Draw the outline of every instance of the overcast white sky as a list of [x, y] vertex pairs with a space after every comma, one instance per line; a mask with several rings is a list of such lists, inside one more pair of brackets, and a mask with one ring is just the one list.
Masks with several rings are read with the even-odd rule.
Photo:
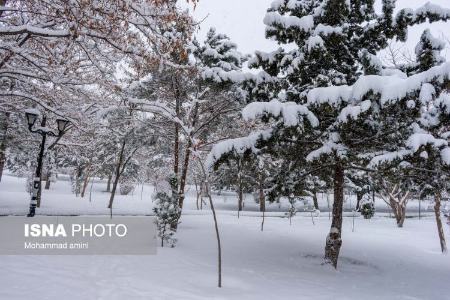
[[[276, 49], [278, 47], [276, 43], [265, 39], [265, 26], [262, 21], [267, 9], [273, 0], [200, 0], [196, 8], [193, 12], [194, 16], [197, 20], [201, 20], [205, 19], [201, 24], [198, 34], [199, 39], [203, 40], [206, 33], [210, 27], [215, 27], [218, 31], [226, 34], [239, 46], [239, 50], [244, 53], [252, 53], [256, 50], [269, 51]], [[439, 37], [445, 34], [450, 40], [450, 23], [441, 23], [425, 24], [410, 29], [406, 48], [412, 50], [416, 44], [421, 34], [426, 27], [430, 28], [434, 36]], [[428, 2], [428, 0], [397, 0], [397, 9], [405, 7], [416, 8]], [[450, 8], [450, 0], [431, 0], [430, 2], [445, 7]], [[450, 49], [446, 49], [444, 56], [450, 61]], [[377, 9], [381, 9], [381, 0], [377, 0], [378, 4]]]

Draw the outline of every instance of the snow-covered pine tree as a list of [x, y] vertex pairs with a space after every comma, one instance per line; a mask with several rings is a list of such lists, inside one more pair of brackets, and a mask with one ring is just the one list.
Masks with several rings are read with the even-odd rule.
[[442, 252], [446, 252], [447, 248], [441, 221], [441, 199], [444, 192], [449, 190], [450, 150], [449, 143], [450, 131], [450, 96], [449, 92], [450, 78], [450, 64], [445, 62], [441, 54], [445, 44], [431, 35], [427, 28], [423, 33], [416, 47], [416, 63], [409, 67], [409, 71], [413, 74], [410, 78], [411, 82], [416, 79], [423, 78], [423, 82], [411, 91], [409, 97], [417, 101], [414, 105], [419, 105], [421, 110], [416, 122], [410, 128], [410, 134], [402, 139], [403, 147], [394, 152], [386, 153], [374, 159], [383, 161], [384, 165], [389, 164], [398, 164], [408, 178], [408, 182], [413, 182], [420, 191], [420, 196], [432, 195], [436, 201], [434, 207], [439, 239]]
[[[271, 125], [269, 130], [251, 136], [237, 145], [219, 145], [211, 152], [210, 159], [212, 163], [226, 151], [238, 148], [251, 150], [271, 143], [272, 152], [286, 152], [286, 163], [297, 163], [295, 183], [311, 173], [325, 172], [332, 180], [334, 191], [333, 218], [325, 249], [325, 262], [336, 267], [341, 246], [342, 214], [344, 195], [345, 169], [365, 166], [367, 159], [363, 155], [380, 149], [369, 148], [368, 144], [382, 148], [374, 142], [382, 137], [384, 147], [402, 136], [412, 119], [418, 115], [420, 109], [413, 105], [407, 110], [406, 100], [388, 103], [376, 88], [388, 82], [392, 78], [379, 75], [388, 75], [389, 71], [384, 72], [376, 56], [377, 51], [386, 47], [389, 40], [396, 37], [405, 41], [408, 26], [426, 21], [448, 20], [450, 11], [428, 4], [416, 10], [403, 9], [394, 17], [395, 0], [383, 0], [382, 14], [375, 14], [374, 1], [316, 0], [279, 0], [273, 2], [264, 20], [267, 26], [266, 35], [282, 44], [292, 43], [296, 46], [290, 52], [281, 49], [271, 53], [258, 52], [249, 65], [253, 67], [261, 67], [266, 73], [246, 85], [249, 101], [272, 101], [249, 104], [243, 111], [244, 119], [251, 120], [260, 117]], [[362, 75], [369, 75], [360, 80]], [[378, 75], [377, 79], [369, 77]], [[372, 81], [377, 82], [375, 87]]]
[[155, 205], [153, 209], [156, 217], [156, 224], [158, 232], [158, 235], [161, 239], [161, 247], [164, 247], [164, 243], [171, 247], [175, 247], [177, 240], [175, 237], [176, 229], [180, 216], [181, 210], [179, 206], [177, 177], [173, 175], [167, 178], [168, 186], [157, 192], [155, 196]]

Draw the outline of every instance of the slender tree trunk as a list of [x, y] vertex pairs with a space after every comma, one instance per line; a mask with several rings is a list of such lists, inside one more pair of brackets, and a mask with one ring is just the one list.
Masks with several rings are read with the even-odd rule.
[[262, 183], [260, 183], [259, 188], [259, 204], [260, 212], [264, 212], [266, 208], [265, 197], [263, 188]]
[[342, 227], [342, 216], [344, 197], [344, 170], [342, 165], [338, 162], [335, 166], [334, 183], [334, 198], [333, 207], [332, 222], [330, 230], [326, 240], [325, 255], [325, 263], [330, 264], [336, 269], [340, 250], [342, 243], [341, 237]]
[[78, 166], [76, 171], [75, 180], [75, 185], [74, 190], [75, 188], [75, 194], [77, 198], [78, 196], [81, 188], [80, 187], [80, 179], [83, 173], [83, 168], [82, 170], [81, 166]]
[[318, 201], [317, 194], [316, 190], [313, 190], [313, 203], [316, 210], [319, 210], [319, 206]]
[[121, 149], [119, 154], [118, 161], [117, 166], [116, 164], [115, 176], [113, 184], [108, 207], [110, 209], [111, 215], [112, 217], [112, 208], [113, 202], [119, 180], [121, 171], [121, 167], [123, 162], [124, 149], [125, 149], [126, 142], [125, 139], [122, 143]]
[[94, 176], [92, 176], [91, 185], [89, 195], [89, 202], [93, 201], [92, 200], [92, 192], [94, 181]]
[[211, 196], [208, 178], [204, 165], [200, 162], [200, 165], [202, 169], [202, 172], [205, 178], [205, 191], [209, 200], [210, 205], [213, 216], [215, 226], [215, 230], [217, 242], [218, 252], [218, 287], [221, 288], [222, 286], [222, 260], [221, 243], [220, 236], [217, 219], [215, 210], [212, 198]]
[[[179, 133], [180, 129], [178, 123], [175, 123], [175, 127], [174, 144], [174, 160], [173, 171], [175, 175], [175, 176], [178, 180], [179, 168]], [[177, 117], [181, 116], [180, 115], [180, 101], [176, 95], [176, 106], [175, 108]], [[178, 189], [178, 185], [176, 188]]]
[[440, 243], [442, 253], [446, 253], [447, 252], [447, 248], [441, 218], [440, 214], [441, 214], [440, 210], [441, 204], [441, 196], [439, 191], [435, 195], [435, 204], [434, 206], [436, 221]]
[[261, 231], [263, 231], [264, 227], [265, 218], [266, 204], [264, 192], [263, 186], [263, 182], [262, 178], [260, 178], [259, 187], [259, 197], [260, 211], [263, 213], [262, 216]]
[[46, 175], [46, 183], [44, 188], [47, 190], [51, 189], [50, 188], [51, 182], [51, 173], [49, 170]]
[[404, 206], [400, 206], [399, 209], [400, 212], [399, 221], [397, 224], [399, 228], [402, 228], [406, 217], [406, 207]]
[[185, 189], [189, 164], [190, 157], [192, 144], [191, 139], [189, 139], [185, 153], [184, 161], [182, 169], [182, 172], [180, 180], [179, 191], [179, 204], [180, 210], [182, 210], [184, 202], [185, 196]]
[[240, 215], [240, 213], [243, 209], [243, 193], [242, 182], [239, 178], [238, 187], [238, 219]]
[[83, 184], [82, 190], [81, 193], [81, 198], [84, 198], [86, 189], [89, 182], [89, 178], [88, 173], [87, 173], [84, 179]]
[[112, 175], [110, 175], [112, 174], [108, 175], [107, 185], [106, 192], [110, 192], [111, 191], [111, 187]]
[[196, 207], [198, 211], [200, 209], [199, 204], [199, 200], [201, 195], [199, 193], [198, 184], [196, 179], [194, 177], [194, 182], [196, 193]]
[[360, 211], [360, 203], [362, 199], [363, 195], [362, 193], [356, 193], [357, 199], [356, 207], [355, 209], [356, 211]]
[[7, 136], [8, 124], [10, 113], [5, 113], [4, 120], [3, 120], [1, 129], [2, 133], [2, 140], [0, 146], [0, 181], [1, 183], [4, 168], [6, 159]]

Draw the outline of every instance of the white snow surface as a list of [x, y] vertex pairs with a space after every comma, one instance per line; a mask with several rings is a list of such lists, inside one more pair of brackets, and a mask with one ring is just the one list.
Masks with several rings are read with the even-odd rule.
[[[237, 201], [234, 194], [226, 193], [221, 196], [214, 195], [214, 200], [218, 206], [218, 219], [223, 248], [223, 288], [217, 288], [216, 261], [216, 243], [212, 217], [207, 207], [202, 211], [192, 210], [195, 199], [192, 193], [188, 193], [186, 209], [177, 234], [179, 241], [175, 248], [158, 248], [158, 255], [148, 256], [3, 256], [0, 271], [0, 299], [15, 300], [41, 299], [52, 300], [97, 300], [222, 299], [320, 299], [448, 299], [448, 276], [450, 272], [450, 260], [440, 252], [435, 223], [431, 213], [420, 220], [416, 218], [406, 220], [404, 228], [396, 228], [394, 220], [381, 214], [370, 220], [355, 216], [355, 229], [352, 233], [352, 217], [345, 217], [343, 225], [343, 244], [337, 270], [321, 265], [325, 240], [330, 228], [330, 222], [326, 213], [316, 218], [313, 226], [310, 214], [294, 216], [291, 227], [287, 218], [281, 218], [282, 214], [268, 213], [263, 232], [260, 231], [261, 213], [244, 211], [239, 219], [234, 211], [227, 210], [227, 205], [235, 208]], [[70, 187], [67, 181], [57, 181], [49, 191], [44, 190], [41, 212], [57, 214], [65, 212], [106, 213], [107, 193], [103, 193], [106, 183], [95, 181], [91, 203], [88, 198], [76, 198], [70, 194]], [[4, 175], [0, 187], [0, 212], [26, 212], [28, 195], [24, 191], [24, 179]], [[151, 188], [146, 186], [144, 190], [144, 199], [140, 200], [139, 187], [133, 196], [118, 196], [116, 200], [116, 213], [148, 213], [151, 209]], [[252, 200], [246, 200], [246, 210], [255, 206]], [[268, 204], [269, 211], [276, 208], [279, 204]], [[444, 225], [446, 237], [450, 239], [448, 226]], [[321, 205], [325, 203], [323, 198], [319, 198]]]

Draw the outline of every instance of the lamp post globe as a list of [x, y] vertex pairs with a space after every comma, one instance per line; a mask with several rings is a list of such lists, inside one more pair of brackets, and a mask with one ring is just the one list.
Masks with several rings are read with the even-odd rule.
[[38, 117], [38, 114], [35, 113], [30, 110], [31, 111], [26, 111], [25, 113], [27, 120], [28, 126], [31, 127], [34, 125]]
[[57, 119], [56, 121], [57, 123], [59, 135], [62, 135], [64, 132], [69, 123], [69, 121], [64, 119]]

